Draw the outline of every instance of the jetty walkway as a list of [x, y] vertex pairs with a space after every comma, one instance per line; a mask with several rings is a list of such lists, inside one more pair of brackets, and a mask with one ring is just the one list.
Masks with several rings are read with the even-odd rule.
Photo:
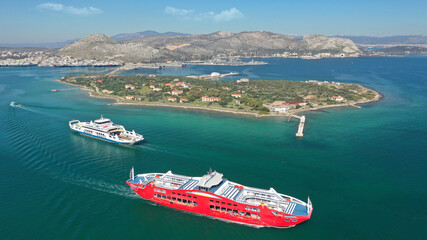
[[290, 115], [289, 116], [288, 122], [292, 117], [300, 120], [299, 127], [298, 125], [298, 130], [296, 134], [296, 137], [303, 137], [303, 132], [305, 124], [305, 116], [301, 116], [293, 115], [294, 114]]

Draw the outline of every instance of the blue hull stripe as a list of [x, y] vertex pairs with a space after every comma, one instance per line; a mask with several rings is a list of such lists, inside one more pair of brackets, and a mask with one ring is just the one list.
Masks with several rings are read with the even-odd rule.
[[98, 139], [103, 140], [109, 142], [120, 144], [128, 145], [132, 143], [125, 143], [119, 142], [112, 140], [104, 138], [103, 138], [96, 136], [86, 133], [82, 132], [72, 129], [70, 130], [72, 130], [83, 135], [84, 135]]

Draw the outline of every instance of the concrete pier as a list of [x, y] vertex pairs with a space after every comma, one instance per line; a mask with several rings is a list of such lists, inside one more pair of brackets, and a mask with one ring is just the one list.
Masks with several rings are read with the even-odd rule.
[[359, 109], [363, 108], [362, 107], [355, 104], [349, 104], [348, 106]]
[[303, 133], [305, 122], [305, 116], [301, 116], [300, 118], [300, 122], [298, 128], [298, 130], [296, 134], [297, 137], [303, 137]]
[[303, 133], [305, 122], [305, 116], [289, 115], [288, 123], [289, 121], [292, 117], [300, 120], [299, 127], [298, 125], [298, 130], [296, 134], [297, 137], [303, 137]]
[[71, 88], [69, 89], [52, 89], [51, 92], [57, 92], [68, 91], [81, 90], [84, 88]]
[[295, 115], [291, 114], [290, 116], [289, 114], [288, 122], [293, 118], [299, 119], [299, 121], [298, 130], [296, 136], [299, 137], [303, 137], [304, 135], [304, 130], [305, 120], [305, 116], [300, 116], [302, 117]]

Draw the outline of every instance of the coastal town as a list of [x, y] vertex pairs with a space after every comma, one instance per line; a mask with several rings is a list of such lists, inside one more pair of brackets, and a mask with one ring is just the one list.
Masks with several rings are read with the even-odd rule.
[[[92, 66], [99, 67], [118, 67], [117, 72], [137, 69], [142, 68], [159, 69], [163, 69], [166, 67], [183, 67], [187, 65], [214, 65], [237, 66], [265, 65], [269, 63], [262, 61], [257, 61], [253, 60], [247, 61], [242, 61], [241, 58], [245, 58], [247, 56], [223, 56], [220, 54], [212, 59], [204, 60], [193, 60], [184, 62], [167, 60], [162, 62], [145, 63], [143, 62], [126, 62], [119, 60], [82, 59], [69, 56], [57, 55], [54, 50], [48, 50], [50, 49], [34, 51], [22, 49], [18, 50], [9, 49], [0, 51], [0, 67], [9, 66], [32, 66], [55, 67], [88, 67]], [[284, 53], [268, 54], [263, 54], [253, 57], [258, 58], [277, 57], [286, 58], [317, 59], [326, 58], [334, 58], [355, 57], [359, 57], [360, 53], [348, 54], [344, 53], [332, 54], [327, 52], [314, 54], [310, 53], [301, 54], [296, 52], [282, 52]]]
[[116, 61], [107, 61], [91, 59], [92, 60], [83, 60], [74, 58], [70, 56], [58, 56], [48, 51], [18, 51], [4, 50], [0, 52], [0, 67], [5, 66], [31, 66], [54, 67], [80, 67], [93, 66], [97, 67], [118, 66], [122, 65], [122, 62]]
[[300, 54], [296, 52], [285, 52], [281, 53], [277, 53], [272, 55], [271, 57], [291, 58], [311, 59], [333, 58], [355, 57], [360, 57], [362, 53], [338, 53], [334, 54], [329, 52], [311, 53], [307, 52], [309, 53]]

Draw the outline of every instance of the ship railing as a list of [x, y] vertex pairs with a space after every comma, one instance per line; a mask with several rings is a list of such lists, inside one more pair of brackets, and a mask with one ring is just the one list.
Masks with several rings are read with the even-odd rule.
[[308, 196], [307, 205], [307, 214], [309, 215], [312, 210], [313, 210], [313, 206], [311, 201], [309, 197]]
[[296, 198], [283, 194], [278, 193], [278, 195], [285, 199], [285, 200], [288, 199], [289, 199], [293, 202], [295, 202], [303, 205], [307, 205], [308, 204]]
[[165, 175], [161, 178], [157, 178], [155, 181], [155, 183], [162, 186], [163, 187], [172, 189], [176, 189], [178, 188], [189, 180], [188, 178], [186, 179], [172, 176], [166, 175]]
[[280, 196], [275, 193], [260, 191], [256, 191], [252, 189], [248, 189], [247, 187], [246, 192], [246, 194], [245, 195], [267, 200], [272, 201], [279, 201], [283, 200]]
[[80, 121], [78, 120], [71, 120], [73, 121], [69, 121], [69, 127], [71, 128], [75, 128], [79, 129], [83, 126], [80, 125]]
[[134, 131], [130, 131], [126, 130], [126, 134], [140, 138], [141, 136], [142, 138], [142, 135], [137, 133], [133, 130]]
[[[248, 191], [246, 191], [246, 192], [239, 195], [238, 198], [235, 198], [235, 201], [242, 203], [244, 203], [254, 205], [258, 205], [262, 203], [266, 204], [268, 207], [274, 209], [278, 211], [284, 211], [289, 203], [289, 202], [281, 198], [279, 199], [270, 197], [265, 195], [263, 196], [257, 195], [259, 194], [254, 194]], [[305, 205], [305, 203], [301, 201], [301, 204]], [[295, 202], [300, 203], [300, 202], [295, 201]]]
[[81, 122], [78, 120], [71, 120], [70, 122], [69, 120], [69, 125], [71, 125], [76, 124]]

